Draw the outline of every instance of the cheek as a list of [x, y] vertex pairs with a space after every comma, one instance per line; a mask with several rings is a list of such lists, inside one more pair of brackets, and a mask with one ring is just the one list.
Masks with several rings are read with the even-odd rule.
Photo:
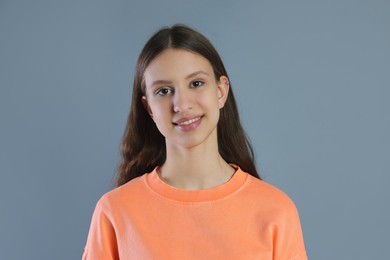
[[214, 93], [212, 94], [204, 95], [204, 96], [199, 98], [200, 102], [202, 102], [203, 106], [208, 107], [212, 110], [219, 110], [220, 106], [220, 103], [216, 94]]
[[196, 93], [196, 99], [199, 101], [204, 101], [210, 103], [214, 102], [218, 100], [218, 93], [216, 90], [216, 89], [218, 87], [211, 84], [210, 85], [203, 87], [205, 88]]
[[150, 105], [150, 108], [153, 115], [153, 118], [156, 123], [161, 122], [167, 121], [170, 115], [170, 109], [168, 104], [164, 104], [162, 101], [161, 103], [153, 104]]
[[153, 118], [154, 123], [160, 133], [165, 137], [166, 137], [168, 132], [169, 132], [171, 127], [171, 123], [169, 118], [166, 113], [165, 113], [159, 109], [154, 111]]
[[161, 100], [155, 99], [154, 98], [149, 101], [149, 106], [154, 115], [162, 112], [163, 111], [167, 109], [167, 102], [164, 102], [164, 100]]

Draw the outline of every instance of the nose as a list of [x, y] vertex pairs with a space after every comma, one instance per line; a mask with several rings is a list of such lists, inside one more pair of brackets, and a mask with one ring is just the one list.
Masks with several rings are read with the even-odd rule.
[[193, 98], [189, 90], [181, 89], [175, 91], [173, 99], [173, 109], [175, 113], [183, 112], [187, 112], [189, 110], [193, 108]]

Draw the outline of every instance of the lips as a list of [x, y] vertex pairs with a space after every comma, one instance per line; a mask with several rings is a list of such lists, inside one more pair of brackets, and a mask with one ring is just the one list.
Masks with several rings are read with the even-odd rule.
[[182, 118], [178, 120], [173, 123], [176, 127], [183, 131], [190, 131], [195, 129], [200, 125], [203, 116], [191, 116], [193, 117], [188, 117]]
[[175, 124], [180, 125], [188, 125], [197, 121], [201, 119], [200, 115], [199, 117], [192, 118], [190, 119], [184, 118], [179, 120], [175, 122]]

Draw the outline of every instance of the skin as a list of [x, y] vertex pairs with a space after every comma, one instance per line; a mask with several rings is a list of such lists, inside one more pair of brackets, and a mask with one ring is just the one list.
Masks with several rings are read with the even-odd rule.
[[229, 82], [227, 76], [222, 76], [216, 81], [212, 67], [208, 60], [199, 54], [180, 49], [167, 49], [157, 56], [149, 65], [144, 74], [146, 94], [143, 98], [143, 103], [159, 130], [165, 138], [167, 157], [166, 161], [158, 170], [158, 174], [163, 181], [176, 188], [191, 190], [207, 189], [218, 186], [228, 181], [234, 173], [234, 169], [222, 159], [218, 151], [217, 128], [220, 110], [225, 104], [229, 91]]

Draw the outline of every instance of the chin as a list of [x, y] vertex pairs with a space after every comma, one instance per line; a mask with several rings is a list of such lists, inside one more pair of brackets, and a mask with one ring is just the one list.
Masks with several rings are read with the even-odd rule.
[[205, 142], [201, 140], [184, 140], [186, 141], [181, 141], [177, 143], [178, 146], [182, 146], [181, 147], [190, 149], [199, 146]]
[[206, 135], [197, 134], [196, 136], [181, 138], [176, 140], [177, 141], [170, 142], [173, 146], [178, 146], [189, 149], [197, 147], [204, 145], [209, 146], [214, 143], [218, 146], [216, 131], [212, 131], [212, 132]]

